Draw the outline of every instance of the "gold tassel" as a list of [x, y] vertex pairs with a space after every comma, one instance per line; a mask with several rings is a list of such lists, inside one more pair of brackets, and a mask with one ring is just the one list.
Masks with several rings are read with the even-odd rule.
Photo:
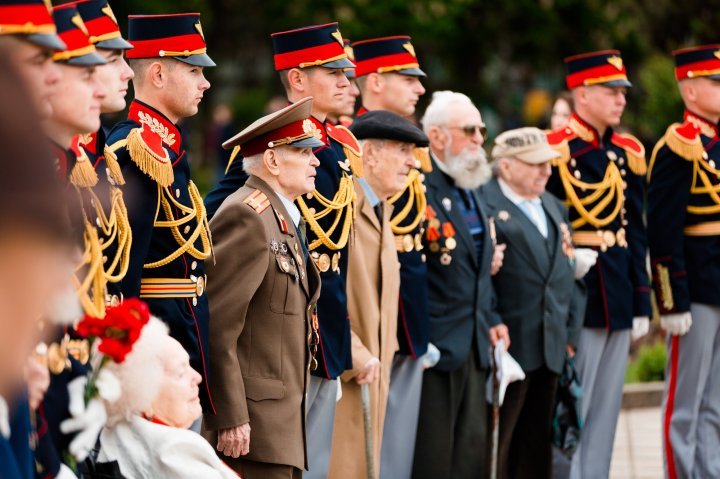
[[111, 149], [106, 146], [104, 150], [104, 157], [106, 166], [108, 170], [108, 174], [110, 178], [115, 185], [121, 186], [125, 184], [124, 177], [118, 162], [117, 155]]
[[666, 132], [664, 138], [668, 147], [675, 153], [685, 159], [693, 161], [698, 161], [702, 159], [704, 149], [699, 135], [693, 139], [689, 140], [679, 135], [675, 130], [681, 125], [676, 123], [670, 126]]
[[97, 185], [99, 178], [93, 166], [87, 157], [79, 157], [76, 162], [69, 177], [72, 184], [78, 187], [90, 188]]
[[561, 156], [557, 158], [551, 159], [551, 165], [556, 167], [562, 164], [567, 163], [570, 159], [570, 151], [568, 142], [569, 141], [565, 140], [558, 144], [553, 145], [549, 145], [558, 152]]
[[674, 302], [670, 280], [669, 272], [668, 268], [659, 264], [656, 267], [660, 288], [661, 298], [664, 310], [667, 311], [671, 311], [674, 307]]
[[235, 146], [232, 151], [231, 155], [226, 168], [225, 170], [225, 174], [227, 174], [231, 166], [238, 155], [241, 149], [241, 147], [239, 146]]
[[424, 173], [428, 173], [432, 171], [432, 163], [430, 159], [429, 151], [428, 147], [418, 147], [414, 148], [414, 157], [419, 163], [420, 167]]
[[628, 166], [633, 173], [637, 175], [644, 176], [647, 174], [647, 163], [644, 155], [640, 155], [635, 152], [628, 149], [625, 149], [626, 154], [628, 162]]
[[128, 134], [126, 146], [132, 160], [140, 169], [154, 180], [162, 187], [168, 187], [173, 183], [174, 175], [168, 154], [165, 151], [165, 158], [161, 157], [147, 146], [141, 135], [142, 128], [135, 128]]
[[350, 163], [353, 174], [356, 178], [362, 178], [364, 175], [364, 170], [362, 157], [362, 153], [355, 150], [346, 145], [343, 145], [343, 149], [346, 156]]

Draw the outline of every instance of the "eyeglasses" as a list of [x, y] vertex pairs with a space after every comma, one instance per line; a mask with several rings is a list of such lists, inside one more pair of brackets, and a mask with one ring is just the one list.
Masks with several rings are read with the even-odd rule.
[[453, 129], [462, 130], [466, 136], [471, 137], [478, 133], [482, 136], [485, 141], [488, 136], [487, 128], [483, 124], [479, 125], [473, 125], [455, 126], [451, 126], [447, 128]]

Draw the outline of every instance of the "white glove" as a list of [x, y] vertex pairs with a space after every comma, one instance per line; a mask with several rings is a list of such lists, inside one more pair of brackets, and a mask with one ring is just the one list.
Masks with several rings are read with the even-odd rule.
[[649, 317], [645, 316], [638, 317], [633, 317], [633, 325], [631, 333], [631, 337], [634, 342], [648, 334], [649, 330]]
[[432, 343], [428, 343], [428, 347], [426, 352], [420, 359], [422, 362], [423, 369], [428, 369], [434, 367], [439, 361], [441, 357], [441, 354], [438, 348]]
[[69, 411], [72, 417], [60, 423], [60, 430], [65, 434], [76, 432], [76, 436], [69, 445], [69, 451], [79, 461], [83, 461], [95, 445], [101, 431], [107, 420], [107, 414], [102, 400], [94, 397], [85, 407], [83, 395], [87, 378], [83, 376], [75, 379], [68, 384], [69, 402]]
[[587, 274], [591, 267], [595, 265], [598, 257], [598, 252], [588, 248], [575, 248], [575, 279], [582, 279]]
[[688, 332], [692, 324], [692, 318], [690, 312], [685, 312], [683, 313], [679, 313], [663, 315], [661, 317], [661, 327], [670, 334], [682, 336]]
[[57, 476], [55, 476], [55, 479], [77, 479], [77, 477], [65, 464], [61, 464], [60, 469]]

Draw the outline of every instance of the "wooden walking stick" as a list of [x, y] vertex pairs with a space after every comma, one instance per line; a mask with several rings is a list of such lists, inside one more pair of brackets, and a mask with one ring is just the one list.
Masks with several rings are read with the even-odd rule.
[[498, 367], [496, 355], [496, 348], [493, 348], [491, 361], [492, 365], [491, 375], [492, 373], [492, 436], [491, 443], [492, 447], [490, 479], [497, 479], [499, 436], [500, 408], [499, 399], [499, 390]]
[[365, 439], [365, 446], [367, 469], [367, 479], [375, 479], [375, 474], [374, 453], [372, 432], [370, 395], [369, 390], [369, 384], [361, 384], [361, 394]]

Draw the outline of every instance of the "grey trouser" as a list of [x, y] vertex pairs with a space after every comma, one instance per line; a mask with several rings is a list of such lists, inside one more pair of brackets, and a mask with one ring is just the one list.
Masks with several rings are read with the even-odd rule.
[[310, 381], [308, 385], [306, 404], [306, 429], [308, 464], [308, 471], [303, 472], [303, 479], [326, 479], [328, 474], [331, 447], [332, 442], [338, 383], [338, 379], [330, 380], [310, 376]]
[[411, 477], [422, 387], [423, 369], [421, 359], [414, 360], [411, 356], [396, 354], [394, 358], [390, 379], [390, 386], [383, 432], [383, 438], [381, 454], [380, 479], [407, 479]]
[[668, 357], [663, 405], [663, 441], [665, 472], [667, 478], [699, 479], [720, 477], [720, 307], [693, 303], [691, 309], [693, 323], [688, 333], [682, 336], [669, 336], [668, 341]]
[[630, 330], [610, 332], [603, 329], [582, 328], [575, 363], [582, 386], [582, 408], [583, 426], [580, 445], [573, 456], [570, 479], [608, 479], [613, 446], [617, 422], [621, 406], [624, 381], [630, 342]]

